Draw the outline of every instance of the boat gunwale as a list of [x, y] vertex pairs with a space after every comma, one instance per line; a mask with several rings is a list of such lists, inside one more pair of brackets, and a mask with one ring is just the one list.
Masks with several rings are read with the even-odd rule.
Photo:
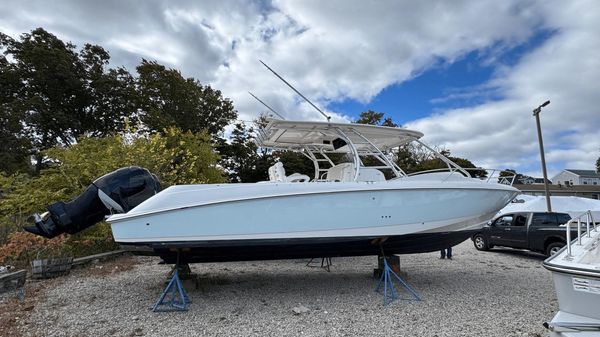
[[543, 261], [543, 267], [550, 271], [559, 273], [563, 274], [583, 276], [596, 278], [600, 280], [600, 270], [596, 270], [592, 269], [584, 268], [569, 266], [561, 266], [556, 264], [550, 263]]

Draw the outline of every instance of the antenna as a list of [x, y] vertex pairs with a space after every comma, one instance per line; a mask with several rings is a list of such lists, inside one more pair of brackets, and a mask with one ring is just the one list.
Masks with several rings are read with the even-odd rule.
[[314, 108], [318, 111], [326, 118], [328, 122], [330, 121], [331, 117], [327, 115], [320, 109], [301, 93], [272, 69], [261, 60], [259, 60], [262, 64], [280, 79], [293, 90], [307, 102]]
[[285, 120], [285, 118], [281, 115], [257, 97], [255, 95], [248, 91], [249, 94], [266, 107], [276, 115], [282, 119], [283, 120]]

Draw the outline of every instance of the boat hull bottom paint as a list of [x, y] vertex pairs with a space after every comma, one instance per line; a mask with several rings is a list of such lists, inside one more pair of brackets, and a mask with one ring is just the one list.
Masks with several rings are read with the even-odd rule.
[[[378, 242], [381, 237], [340, 237], [336, 238], [305, 238], [283, 239], [235, 240], [211, 241], [186, 241], [162, 243], [137, 243], [131, 246], [133, 252], [142, 255], [158, 255], [168, 264], [181, 263], [193, 263], [239, 261], [290, 259], [305, 258], [332, 257], [377, 255], [382, 253]], [[385, 254], [407, 254], [431, 252], [456, 245], [471, 237], [475, 231], [462, 231], [410, 234], [387, 237], [382, 244]], [[125, 250], [131, 245], [121, 243]], [[140, 250], [140, 246], [146, 246], [147, 250]]]

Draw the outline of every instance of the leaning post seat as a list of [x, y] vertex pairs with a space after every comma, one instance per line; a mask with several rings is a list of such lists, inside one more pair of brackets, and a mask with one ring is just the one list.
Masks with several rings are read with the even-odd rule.
[[[327, 181], [349, 182], [353, 181], [355, 169], [353, 163], [340, 163], [328, 169], [327, 174]], [[385, 181], [385, 177], [383, 173], [379, 170], [374, 168], [364, 167], [360, 167], [359, 173], [357, 181], [369, 182], [378, 181]]]
[[286, 176], [285, 170], [283, 164], [281, 162], [277, 162], [268, 169], [269, 177], [270, 182], [305, 182], [310, 181], [310, 177], [304, 174], [294, 173], [290, 176]]

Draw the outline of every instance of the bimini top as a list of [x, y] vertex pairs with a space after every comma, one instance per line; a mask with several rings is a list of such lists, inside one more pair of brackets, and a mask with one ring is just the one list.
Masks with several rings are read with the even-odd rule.
[[358, 150], [369, 145], [365, 138], [380, 150], [385, 151], [413, 141], [424, 136], [421, 132], [400, 128], [349, 123], [338, 123], [307, 121], [296, 121], [273, 119], [268, 119], [268, 124], [260, 130], [257, 139], [258, 145], [262, 147], [297, 150], [307, 147], [318, 147], [328, 151], [347, 152], [346, 143], [351, 141]]

